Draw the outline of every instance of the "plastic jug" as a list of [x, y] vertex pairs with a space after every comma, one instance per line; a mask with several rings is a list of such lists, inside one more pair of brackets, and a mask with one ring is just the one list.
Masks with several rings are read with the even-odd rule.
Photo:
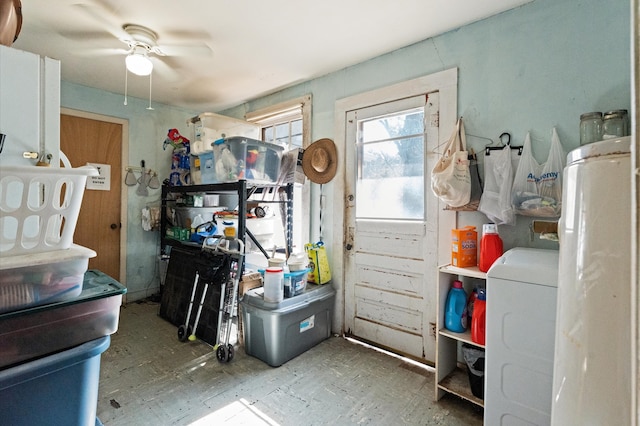
[[493, 264], [503, 253], [503, 243], [498, 233], [496, 224], [483, 224], [483, 233], [480, 245], [480, 253], [479, 270], [486, 273]]
[[467, 327], [467, 320], [466, 307], [467, 297], [461, 281], [457, 280], [453, 282], [452, 287], [448, 292], [445, 308], [445, 327], [451, 331], [460, 333], [466, 331]]
[[471, 338], [473, 342], [481, 345], [485, 345], [486, 329], [486, 289], [478, 289], [478, 296], [474, 303], [474, 309], [471, 324]]
[[467, 307], [466, 305], [467, 312], [468, 324], [471, 324], [473, 313], [474, 304], [476, 299], [477, 299], [478, 289], [477, 287], [474, 287], [467, 300]]
[[282, 267], [269, 267], [265, 269], [264, 282], [264, 301], [269, 302], [281, 302], [284, 297], [284, 273]]

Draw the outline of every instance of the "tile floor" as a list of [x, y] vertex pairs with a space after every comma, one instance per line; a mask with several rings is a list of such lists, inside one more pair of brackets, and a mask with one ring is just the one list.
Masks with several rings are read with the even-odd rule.
[[146, 301], [131, 303], [122, 307], [118, 332], [111, 336], [111, 346], [101, 357], [102, 362], [98, 404], [98, 417], [105, 426], [132, 425], [281, 425], [482, 425], [482, 409], [448, 394], [437, 403], [433, 401], [434, 374], [398, 359], [338, 337], [332, 337], [276, 369], [244, 353], [242, 346], [237, 346], [235, 357], [229, 364], [222, 364], [217, 361], [212, 347], [200, 341], [182, 343], [177, 339], [177, 328], [157, 315], [159, 304]]

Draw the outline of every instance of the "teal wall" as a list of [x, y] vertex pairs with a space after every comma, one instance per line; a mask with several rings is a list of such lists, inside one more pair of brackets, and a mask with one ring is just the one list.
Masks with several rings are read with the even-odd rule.
[[[334, 105], [338, 99], [454, 67], [459, 70], [458, 101], [458, 114], [464, 117], [467, 134], [497, 140], [502, 131], [512, 133], [512, 145], [521, 145], [527, 132], [531, 132], [533, 154], [542, 163], [547, 157], [553, 126], [557, 128], [562, 144], [567, 152], [579, 146], [579, 117], [582, 112], [624, 109], [631, 111], [630, 70], [630, 5], [628, 0], [535, 0], [529, 4], [339, 71], [223, 112], [240, 118], [247, 112], [310, 93], [313, 99], [312, 140], [334, 136]], [[500, 226], [506, 249], [517, 246], [548, 248], [557, 248], [557, 243], [531, 238], [529, 231], [530, 218], [518, 217], [515, 226]], [[469, 224], [478, 226], [489, 221], [482, 213], [461, 213], [458, 220], [459, 226]], [[470, 136], [466, 142], [477, 151], [481, 151], [488, 141]], [[315, 217], [311, 239], [316, 239], [318, 225]], [[331, 228], [331, 218], [325, 216], [322, 227]], [[325, 193], [331, 200], [332, 184], [325, 185]], [[312, 200], [316, 200], [319, 187], [312, 188]], [[325, 235], [327, 244], [332, 247], [331, 236]]]
[[[535, 0], [529, 4], [356, 65], [295, 86], [219, 113], [240, 118], [247, 112], [311, 93], [313, 98], [312, 140], [334, 136], [334, 105], [338, 99], [454, 67], [459, 69], [458, 113], [465, 118], [466, 133], [496, 140], [503, 131], [511, 132], [513, 144], [520, 145], [527, 131], [531, 131], [534, 154], [539, 161], [545, 161], [550, 141], [551, 130], [555, 125], [566, 152], [579, 146], [578, 130], [579, 116], [582, 112], [623, 108], [630, 110], [630, 6], [628, 0]], [[63, 82], [62, 91], [62, 106], [126, 118], [130, 121], [130, 163], [136, 165], [144, 158], [150, 167], [167, 172], [169, 167], [169, 154], [161, 148], [167, 129], [173, 127], [186, 132], [185, 119], [199, 113], [155, 105], [156, 111], [146, 111], [147, 100], [130, 99], [128, 107], [121, 105], [123, 97]], [[141, 231], [139, 209], [159, 197], [159, 191], [144, 199], [137, 197], [134, 189], [129, 189], [128, 261], [127, 282], [131, 296], [157, 284], [149, 281], [154, 273], [158, 235]], [[554, 248], [557, 244], [530, 238], [528, 229], [531, 219], [519, 217], [515, 227], [499, 227], [506, 247], [523, 246]], [[488, 220], [480, 213], [461, 213], [459, 224], [482, 224]], [[469, 136], [468, 144], [481, 151], [487, 141]], [[312, 186], [312, 205], [317, 214], [317, 185]], [[325, 186], [325, 193], [330, 201], [333, 194], [333, 182]], [[325, 216], [323, 227], [330, 230], [333, 218]], [[311, 239], [316, 239], [318, 224], [314, 220]], [[331, 235], [324, 235], [327, 246], [332, 247]]]
[[[147, 110], [149, 99], [128, 98], [128, 105], [124, 105], [124, 96], [70, 83], [63, 81], [61, 87], [61, 107], [101, 114], [128, 120], [129, 124], [129, 166], [140, 166], [140, 161], [145, 160], [146, 167], [158, 171], [160, 182], [169, 175], [172, 149], [163, 150], [163, 143], [170, 128], [177, 128], [184, 136], [189, 137], [190, 131], [186, 124], [187, 119], [200, 113], [159, 104], [152, 102], [153, 110]], [[149, 190], [149, 196], [143, 197], [136, 195], [136, 186], [126, 187], [128, 192], [127, 229], [127, 264], [126, 279], [120, 278], [128, 287], [128, 301], [146, 297], [158, 291], [157, 256], [159, 252], [159, 232], [148, 232], [143, 230], [141, 224], [141, 211], [146, 205], [160, 205], [161, 189]]]

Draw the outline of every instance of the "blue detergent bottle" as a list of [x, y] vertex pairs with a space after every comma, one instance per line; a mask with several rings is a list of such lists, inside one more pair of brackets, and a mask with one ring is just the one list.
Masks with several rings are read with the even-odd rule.
[[452, 283], [452, 286], [447, 296], [445, 307], [445, 328], [451, 331], [461, 333], [467, 330], [467, 316], [466, 312], [467, 296], [461, 281], [457, 280]]

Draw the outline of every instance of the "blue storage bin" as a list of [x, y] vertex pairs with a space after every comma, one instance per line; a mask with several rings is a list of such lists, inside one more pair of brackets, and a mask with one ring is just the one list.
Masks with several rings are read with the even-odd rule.
[[96, 416], [100, 370], [100, 356], [110, 346], [110, 335], [84, 343], [71, 349], [0, 371], [0, 403], [1, 423], [14, 426], [65, 425], [92, 426], [99, 423]]

